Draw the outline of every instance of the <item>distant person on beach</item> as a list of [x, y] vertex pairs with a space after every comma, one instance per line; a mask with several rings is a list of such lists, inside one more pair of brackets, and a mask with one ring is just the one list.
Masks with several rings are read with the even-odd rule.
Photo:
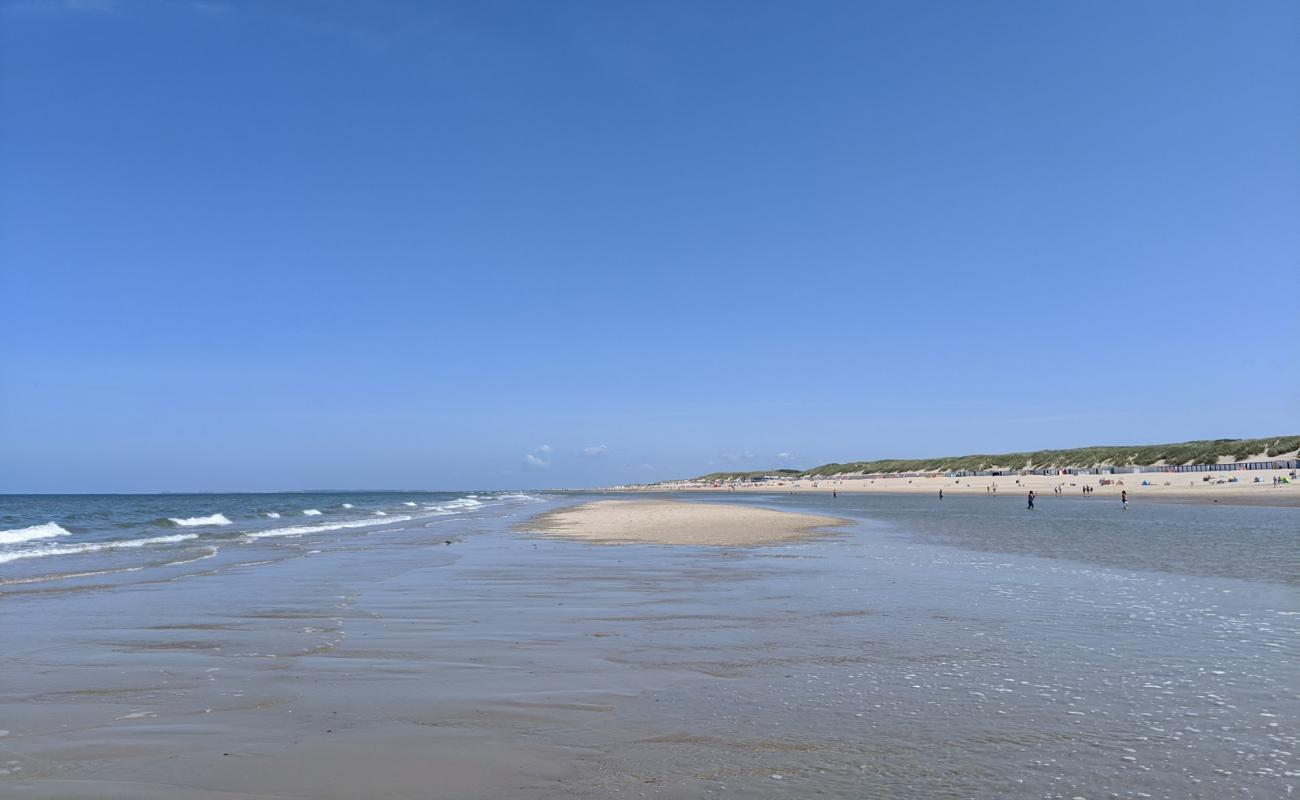
[[833, 498], [837, 498], [837, 491], [835, 490], [833, 490]]
[[1032, 490], [1030, 490], [1027, 497], [1028, 501], [1027, 510], [1034, 510], [1035, 492]]
[[944, 496], [943, 494], [943, 490], [941, 488], [939, 491], [939, 499], [942, 500]]
[[1127, 491], [1123, 490], [1121, 493], [1122, 507], [1123, 510], [1127, 511], [1128, 507], [1128, 500]]

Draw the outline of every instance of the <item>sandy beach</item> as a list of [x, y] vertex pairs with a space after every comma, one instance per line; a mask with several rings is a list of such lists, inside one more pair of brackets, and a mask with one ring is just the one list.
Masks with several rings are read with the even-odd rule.
[[605, 500], [550, 511], [523, 524], [521, 529], [595, 542], [747, 546], [793, 541], [825, 533], [828, 527], [846, 524], [848, 520], [826, 516], [802, 514], [726, 504], [690, 503], [662, 500]]
[[986, 496], [990, 495], [1027, 494], [1031, 489], [1041, 496], [1054, 495], [1059, 487], [1062, 496], [1083, 496], [1083, 487], [1089, 487], [1093, 498], [1109, 497], [1117, 501], [1124, 490], [1134, 502], [1143, 499], [1196, 502], [1259, 505], [1300, 506], [1300, 481], [1275, 486], [1273, 478], [1290, 477], [1290, 470], [1242, 470], [1234, 472], [1195, 473], [1144, 472], [1107, 475], [1030, 475], [978, 476], [954, 478], [932, 475], [918, 477], [798, 479], [771, 480], [760, 483], [729, 484], [676, 481], [638, 487], [616, 487], [610, 491], [728, 492], [817, 494], [828, 493], [938, 494], [941, 489], [945, 495], [969, 494]]
[[0, 0], [0, 306], [0, 800], [1300, 800], [1300, 358], [1293, 321], [1297, 244], [1300, 2], [1150, 2], [265, 2], [247, 0]]

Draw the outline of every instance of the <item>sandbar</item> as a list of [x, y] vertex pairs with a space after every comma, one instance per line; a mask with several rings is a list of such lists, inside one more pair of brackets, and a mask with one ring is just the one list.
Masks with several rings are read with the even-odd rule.
[[606, 543], [648, 543], [682, 545], [750, 546], [799, 540], [824, 533], [825, 528], [846, 524], [847, 520], [826, 516], [779, 511], [732, 504], [685, 502], [666, 500], [604, 500], [556, 510], [534, 517], [521, 527], [525, 530], [538, 531], [548, 534]]

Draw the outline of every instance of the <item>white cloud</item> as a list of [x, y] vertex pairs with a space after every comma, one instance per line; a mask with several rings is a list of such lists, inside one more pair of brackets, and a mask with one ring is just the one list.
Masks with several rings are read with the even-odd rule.
[[781, 452], [776, 454], [776, 459], [781, 462], [788, 463], [796, 460], [796, 455], [790, 452]]
[[740, 452], [728, 451], [719, 454], [719, 458], [725, 461], [733, 462], [750, 461], [754, 459], [754, 452], [745, 450]]
[[590, 457], [599, 455], [605, 453], [608, 449], [607, 445], [602, 444], [600, 445], [584, 447], [582, 450], [583, 455]]
[[548, 444], [543, 444], [535, 448], [536, 452], [544, 453], [544, 454], [553, 452], [553, 448]]
[[550, 466], [550, 462], [543, 459], [529, 452], [523, 458], [522, 463], [525, 468], [542, 469], [546, 468]]

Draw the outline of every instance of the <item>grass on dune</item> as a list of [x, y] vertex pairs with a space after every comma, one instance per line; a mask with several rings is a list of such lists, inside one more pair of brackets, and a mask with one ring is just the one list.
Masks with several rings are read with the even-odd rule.
[[1240, 461], [1262, 454], [1272, 457], [1300, 450], [1300, 436], [1266, 438], [1202, 440], [1170, 444], [1130, 446], [1105, 446], [999, 454], [981, 454], [925, 459], [889, 459], [827, 464], [804, 471], [790, 469], [742, 472], [716, 472], [701, 476], [696, 480], [744, 480], [767, 475], [816, 478], [843, 474], [945, 471], [976, 471], [992, 469], [1063, 468], [1087, 468], [1110, 465], [1123, 466], [1214, 464], [1222, 458]]

